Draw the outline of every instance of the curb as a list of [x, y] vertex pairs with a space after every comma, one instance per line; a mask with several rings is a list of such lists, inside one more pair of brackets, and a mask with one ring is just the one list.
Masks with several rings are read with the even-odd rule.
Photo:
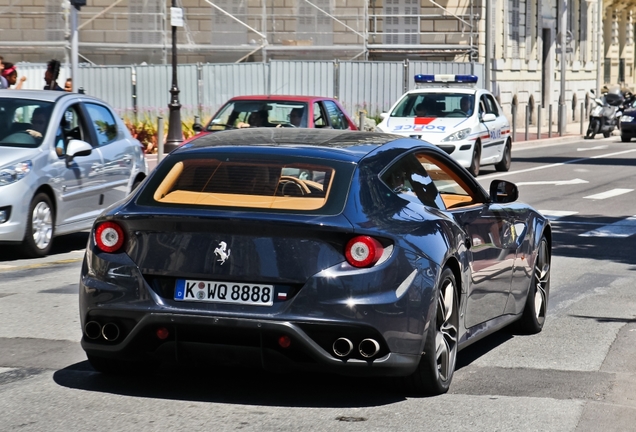
[[545, 145], [552, 145], [556, 144], [567, 143], [577, 140], [581, 140], [584, 138], [578, 134], [569, 134], [567, 135], [559, 136], [551, 138], [544, 138], [540, 139], [532, 140], [513, 141], [513, 149], [518, 148], [533, 147]]

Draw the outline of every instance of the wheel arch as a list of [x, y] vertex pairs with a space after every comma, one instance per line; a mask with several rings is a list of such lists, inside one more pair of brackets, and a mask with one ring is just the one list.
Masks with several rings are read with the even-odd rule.
[[458, 301], [458, 307], [460, 306], [459, 301], [461, 295], [462, 289], [462, 285], [461, 270], [459, 262], [456, 257], [452, 256], [447, 259], [447, 260], [444, 264], [441, 269], [446, 267], [450, 268], [455, 278], [456, 286], [455, 285], [456, 294]]
[[57, 220], [56, 216], [57, 214], [57, 203], [54, 190], [50, 185], [46, 184], [42, 184], [35, 190], [29, 202], [29, 206], [33, 198], [40, 193], [44, 193], [48, 196], [51, 202], [53, 212], [54, 222], [54, 227]]

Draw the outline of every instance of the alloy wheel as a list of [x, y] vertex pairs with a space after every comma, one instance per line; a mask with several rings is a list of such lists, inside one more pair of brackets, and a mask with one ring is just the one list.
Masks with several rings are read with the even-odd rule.
[[51, 241], [52, 235], [53, 221], [51, 209], [46, 202], [41, 201], [36, 204], [33, 210], [32, 217], [32, 231], [34, 243], [38, 249], [45, 249]]
[[437, 367], [441, 379], [445, 381], [451, 376], [454, 371], [455, 367], [458, 331], [455, 316], [457, 312], [455, 308], [455, 289], [450, 280], [447, 280], [440, 290], [437, 307], [436, 357]]
[[535, 309], [535, 315], [538, 322], [541, 323], [545, 320], [547, 300], [547, 288], [549, 283], [550, 271], [550, 264], [548, 258], [547, 242], [542, 241], [539, 249], [534, 269], [536, 286], [534, 299]]

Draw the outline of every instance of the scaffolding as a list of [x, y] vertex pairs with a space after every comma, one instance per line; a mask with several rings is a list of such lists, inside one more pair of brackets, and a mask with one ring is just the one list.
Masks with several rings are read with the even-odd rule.
[[[178, 6], [183, 8], [185, 26], [178, 31], [179, 62], [235, 62], [300, 59], [313, 60], [339, 59], [344, 60], [388, 60], [400, 58], [429, 59], [452, 61], [476, 61], [478, 36], [476, 26], [480, 17], [473, 8], [473, 0], [456, 0], [452, 8], [431, 0], [296, 0], [283, 2], [274, 0], [177, 0]], [[114, 0], [101, 7], [91, 2], [79, 12], [79, 49], [81, 60], [90, 64], [167, 63], [171, 46], [170, 33], [169, 0]], [[40, 62], [54, 56], [66, 55], [69, 47], [69, 1], [51, 0], [32, 0], [23, 5], [21, 0], [0, 0], [10, 4], [0, 7], [0, 50], [24, 61]]]

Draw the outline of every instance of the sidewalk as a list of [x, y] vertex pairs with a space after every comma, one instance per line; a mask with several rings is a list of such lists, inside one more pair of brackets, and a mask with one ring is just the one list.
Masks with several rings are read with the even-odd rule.
[[585, 121], [583, 125], [583, 132], [581, 132], [581, 123], [579, 121], [567, 123], [563, 136], [559, 136], [557, 124], [552, 126], [551, 137], [547, 125], [542, 125], [541, 130], [541, 135], [539, 138], [537, 127], [536, 125], [530, 125], [526, 138], [525, 125], [521, 127], [517, 126], [513, 139], [513, 143], [530, 143], [530, 141], [535, 141], [543, 143], [552, 142], [557, 142], [561, 140], [570, 140], [578, 138], [582, 139], [587, 129], [587, 122]]

